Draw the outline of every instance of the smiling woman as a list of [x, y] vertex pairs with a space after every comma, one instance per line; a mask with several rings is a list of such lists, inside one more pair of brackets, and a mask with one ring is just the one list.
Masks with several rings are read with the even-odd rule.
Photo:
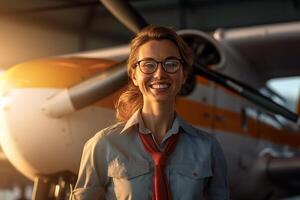
[[179, 117], [175, 110], [175, 100], [191, 68], [192, 62], [192, 53], [182, 39], [172, 29], [154, 26], [148, 26], [135, 37], [131, 43], [131, 50], [128, 62], [128, 73], [130, 78], [127, 90], [121, 95], [117, 104], [117, 118], [120, 122], [99, 132], [87, 142], [83, 152], [79, 174], [76, 186], [71, 196], [72, 199], [116, 199], [121, 200], [130, 199], [169, 200], [174, 199], [187, 200], [204, 198], [218, 200], [225, 200], [229, 199], [225, 158], [218, 142], [211, 135], [188, 124]]
[[[131, 49], [128, 61], [128, 73], [131, 78], [129, 81], [127, 89], [120, 97], [116, 105], [117, 111], [117, 117], [118, 121], [127, 121], [134, 112], [142, 107], [143, 103], [143, 99], [141, 91], [138, 87], [134, 84], [135, 74], [141, 72], [145, 69], [145, 63], [149, 68], [149, 60], [156, 61], [152, 58], [146, 53], [156, 54], [161, 57], [164, 55], [158, 55], [160, 53], [168, 54], [163, 50], [166, 50], [171, 49], [170, 54], [167, 58], [173, 58], [177, 59], [180, 58], [180, 70], [184, 72], [185, 76], [191, 71], [191, 67], [193, 60], [193, 53], [183, 40], [172, 30], [161, 27], [153, 27], [151, 26], [139, 33], [137, 37], [131, 41]], [[165, 69], [165, 65], [168, 60], [164, 60], [162, 67]], [[157, 42], [161, 42], [165, 44], [161, 47]], [[147, 71], [144, 76], [151, 75]], [[135, 70], [138, 66], [140, 70]], [[152, 46], [156, 48], [152, 50]], [[160, 48], [164, 48], [160, 50]]]

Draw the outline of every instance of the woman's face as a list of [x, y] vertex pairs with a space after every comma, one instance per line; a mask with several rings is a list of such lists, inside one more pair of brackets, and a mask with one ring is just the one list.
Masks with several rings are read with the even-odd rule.
[[[132, 77], [133, 83], [138, 86], [143, 96], [144, 103], [165, 102], [173, 103], [175, 100], [175, 98], [185, 80], [185, 74], [181, 65], [177, 72], [173, 73], [169, 73], [164, 70], [160, 62], [156, 71], [151, 74], [146, 74], [141, 71], [139, 67], [137, 67], [133, 70]], [[139, 49], [137, 57], [139, 61], [152, 59], [156, 61], [163, 61], [168, 58], [176, 58], [181, 59], [181, 57], [177, 47], [172, 41], [166, 40], [151, 40], [142, 45]]]

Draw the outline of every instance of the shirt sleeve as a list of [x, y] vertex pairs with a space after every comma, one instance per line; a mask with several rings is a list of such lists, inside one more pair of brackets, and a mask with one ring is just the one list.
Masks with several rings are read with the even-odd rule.
[[213, 175], [208, 182], [207, 193], [208, 200], [229, 200], [229, 190], [228, 185], [227, 170], [227, 166], [224, 154], [219, 143], [218, 142], [215, 138], [213, 138], [212, 151], [213, 154], [212, 159], [212, 165]]
[[105, 199], [105, 185], [108, 181], [107, 172], [107, 165], [105, 151], [103, 145], [103, 141], [99, 140], [96, 140], [96, 138], [91, 138], [85, 145], [83, 150], [77, 182], [74, 189], [71, 194], [70, 200], [80, 200], [101, 199]]

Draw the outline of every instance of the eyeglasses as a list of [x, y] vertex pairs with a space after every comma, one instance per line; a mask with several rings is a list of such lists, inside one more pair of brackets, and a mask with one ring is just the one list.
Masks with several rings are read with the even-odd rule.
[[146, 58], [137, 62], [136, 65], [139, 66], [141, 72], [145, 73], [146, 74], [151, 74], [158, 70], [158, 64], [161, 64], [165, 72], [170, 73], [176, 73], [182, 66], [183, 62], [181, 59], [175, 58], [168, 58], [160, 62], [150, 58]]

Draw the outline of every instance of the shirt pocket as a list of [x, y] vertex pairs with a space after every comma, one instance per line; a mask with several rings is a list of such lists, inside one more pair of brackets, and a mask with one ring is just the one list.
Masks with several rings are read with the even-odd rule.
[[170, 181], [171, 189], [173, 194], [174, 200], [199, 199], [203, 199], [203, 192], [208, 180], [212, 175], [212, 171], [211, 167], [210, 162], [196, 162], [196, 161], [189, 164], [177, 164], [171, 165], [170, 170]]
[[148, 189], [151, 188], [151, 179], [152, 175], [150, 168], [150, 164], [147, 162], [135, 162], [137, 161], [132, 162], [128, 161], [129, 162], [124, 162], [117, 160], [109, 164], [108, 169], [108, 175], [112, 181], [110, 187], [110, 191], [114, 193], [114, 196], [119, 200], [128, 199], [151, 199], [152, 191]]

